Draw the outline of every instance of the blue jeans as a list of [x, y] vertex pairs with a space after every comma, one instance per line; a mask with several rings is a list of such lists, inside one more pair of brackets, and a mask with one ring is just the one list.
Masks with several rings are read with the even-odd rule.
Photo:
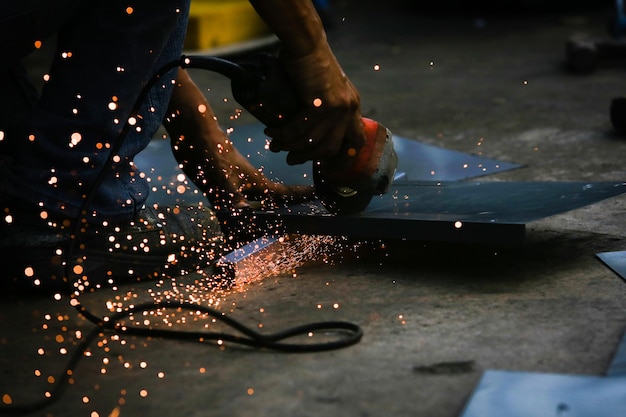
[[[32, 38], [24, 41], [24, 37], [35, 36], [35, 40], [42, 40], [49, 32], [57, 31], [56, 53], [46, 82], [25, 127], [17, 133], [7, 132], [3, 142], [12, 161], [11, 182], [21, 198], [67, 217], [76, 217], [99, 172], [105, 165], [111, 148], [118, 139], [142, 88], [163, 65], [180, 57], [188, 20], [189, 0], [67, 0], [60, 2], [25, 0], [24, 10], [17, 6], [0, 6], [0, 23], [24, 11], [35, 10], [35, 20], [41, 28], [40, 33], [29, 33], [3, 34], [6, 46], [17, 45], [21, 48], [33, 44]], [[87, 219], [92, 222], [125, 220], [132, 217], [141, 209], [148, 195], [148, 183], [132, 164], [134, 156], [148, 145], [164, 117], [176, 73], [173, 69], [155, 85], [142, 105], [136, 118], [138, 122], [126, 137], [113, 165], [105, 168], [107, 172], [88, 208]], [[55, 20], [59, 27], [45, 21], [46, 12], [37, 14], [38, 3], [43, 8], [50, 4], [67, 3], [67, 14]], [[10, 55], [3, 54], [4, 46], [0, 46], [1, 55], [20, 57], [20, 52]]]

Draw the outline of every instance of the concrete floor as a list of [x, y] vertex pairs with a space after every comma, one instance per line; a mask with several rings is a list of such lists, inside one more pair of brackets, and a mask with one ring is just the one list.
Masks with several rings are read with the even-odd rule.
[[[517, 249], [403, 242], [378, 242], [336, 247], [332, 263], [318, 260], [289, 273], [267, 277], [226, 294], [202, 294], [203, 299], [217, 303], [219, 310], [267, 333], [312, 321], [343, 320], [360, 324], [366, 333], [359, 344], [342, 350], [308, 354], [277, 353], [225, 345], [102, 335], [74, 370], [73, 381], [59, 401], [34, 416], [431, 416], [458, 417], [485, 369], [498, 369], [602, 376], [626, 327], [626, 284], [593, 256], [600, 251], [626, 250], [626, 198], [620, 197], [528, 225], [527, 242]], [[590, 76], [573, 76], [564, 71], [564, 41], [577, 30], [604, 36], [609, 9], [494, 15], [420, 12], [410, 1], [336, 3], [338, 22], [329, 37], [342, 64], [361, 92], [364, 113], [379, 120], [400, 135], [448, 148], [524, 164], [525, 168], [485, 178], [492, 181], [623, 180], [626, 140], [612, 133], [608, 113], [610, 99], [626, 90], [625, 65], [605, 66]], [[59, 349], [73, 350], [76, 329], [86, 333], [93, 326], [77, 316], [66, 300], [48, 297], [5, 298], [0, 305], [0, 395], [9, 394], [15, 404], [40, 399], [51, 386], [47, 377], [61, 373], [68, 356]], [[86, 296], [83, 303], [103, 313], [106, 300], [125, 302], [127, 293], [149, 298], [147, 291], [172, 289], [171, 285], [142, 284]], [[197, 74], [198, 84], [207, 88], [225, 126], [237, 105], [223, 102], [228, 84], [211, 75]], [[202, 329], [206, 321], [201, 315], [170, 314], [174, 329]]]

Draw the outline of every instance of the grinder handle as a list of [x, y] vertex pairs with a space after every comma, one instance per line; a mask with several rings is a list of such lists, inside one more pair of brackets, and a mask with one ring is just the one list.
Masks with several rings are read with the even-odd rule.
[[247, 77], [231, 78], [231, 86], [234, 99], [261, 122], [269, 127], [279, 127], [297, 114], [300, 104], [295, 94], [294, 90], [283, 68], [275, 56], [263, 52], [252, 56], [238, 64], [248, 73]]

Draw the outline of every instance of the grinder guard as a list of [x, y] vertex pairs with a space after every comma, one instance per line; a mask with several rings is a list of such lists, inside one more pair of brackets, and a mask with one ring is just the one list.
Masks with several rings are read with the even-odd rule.
[[393, 146], [392, 134], [389, 129], [370, 119], [363, 118], [366, 141], [359, 153], [357, 159], [349, 169], [335, 172], [329, 171], [329, 163], [316, 160], [313, 164], [313, 176], [316, 192], [320, 200], [326, 209], [335, 214], [352, 214], [361, 212], [366, 208], [374, 195], [381, 195], [386, 193], [395, 175], [397, 164], [397, 155]]

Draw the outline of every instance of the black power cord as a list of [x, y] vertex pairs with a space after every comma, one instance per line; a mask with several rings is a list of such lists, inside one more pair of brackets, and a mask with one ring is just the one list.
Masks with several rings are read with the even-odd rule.
[[[83, 339], [69, 360], [64, 371], [57, 380], [48, 397], [33, 403], [22, 405], [0, 405], [0, 415], [23, 415], [45, 408], [58, 400], [66, 388], [72, 371], [76, 367], [91, 343], [104, 331], [110, 331], [130, 335], [176, 339], [176, 340], [205, 341], [210, 340], [223, 341], [250, 347], [293, 353], [305, 353], [327, 351], [346, 347], [359, 343], [364, 333], [358, 325], [349, 322], [337, 321], [314, 322], [287, 329], [271, 334], [262, 334], [257, 332], [211, 307], [168, 301], [161, 301], [136, 305], [104, 318], [94, 314], [79, 302], [77, 293], [70, 288], [72, 305], [78, 313], [96, 325]], [[135, 314], [162, 308], [173, 308], [203, 313], [229, 326], [240, 333], [240, 335], [218, 332], [183, 331], [131, 326], [121, 321]], [[220, 58], [199, 56], [191, 57], [183, 56], [178, 60], [172, 61], [161, 68], [142, 89], [129, 115], [138, 114], [140, 107], [149, 91], [160, 78], [174, 68], [200, 68], [217, 72], [235, 81], [241, 86], [249, 84], [253, 87], [257, 81], [254, 73], [235, 63]], [[128, 119], [111, 149], [106, 162], [99, 172], [86, 197], [83, 201], [78, 217], [73, 221], [71, 237], [65, 257], [65, 278], [72, 276], [70, 269], [72, 259], [78, 243], [82, 221], [82, 216], [87, 210], [121, 147], [124, 139], [132, 127]], [[335, 333], [344, 336], [330, 341], [319, 343], [288, 343], [284, 340], [298, 336], [308, 336], [313, 332]]]
[[[55, 380], [56, 382], [46, 398], [32, 403], [21, 405], [0, 405], [0, 415], [25, 415], [46, 408], [60, 399], [67, 388], [70, 377], [92, 342], [105, 331], [110, 331], [120, 334], [194, 341], [223, 341], [256, 348], [261, 348], [291, 353], [306, 353], [327, 351], [347, 347], [357, 343], [363, 335], [362, 330], [358, 325], [348, 322], [336, 321], [316, 322], [295, 327], [271, 334], [261, 334], [218, 311], [212, 308], [200, 305], [181, 304], [174, 302], [157, 302], [137, 305], [125, 311], [108, 316], [106, 321], [97, 317], [84, 308], [79, 310], [81, 314], [97, 326], [87, 333], [68, 361], [64, 370]], [[130, 326], [119, 321], [131, 315], [160, 308], [174, 308], [203, 313], [218, 320], [240, 332], [240, 335], [218, 332], [180, 331]], [[322, 343], [287, 343], [283, 340], [298, 336], [308, 336], [315, 331], [343, 333], [345, 337]]]

